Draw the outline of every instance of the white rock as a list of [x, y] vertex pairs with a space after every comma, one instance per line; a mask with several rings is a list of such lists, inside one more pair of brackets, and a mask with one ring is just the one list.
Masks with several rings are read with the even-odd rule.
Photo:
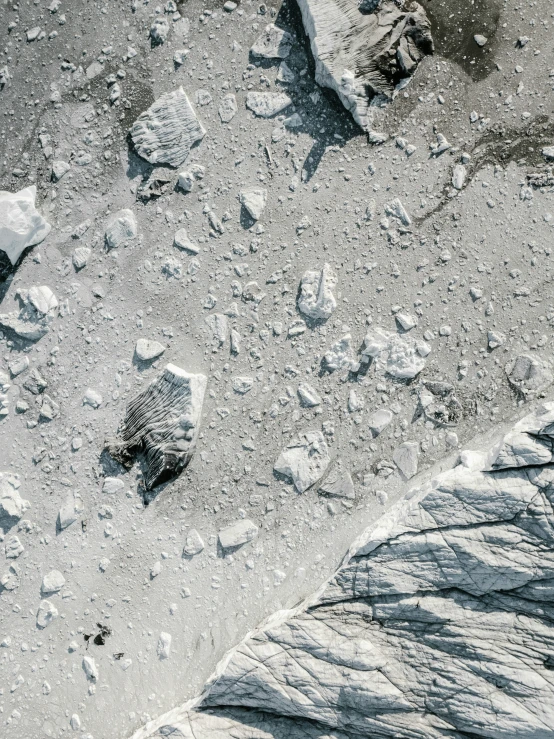
[[206, 131], [199, 121], [183, 88], [179, 87], [176, 91], [164, 94], [142, 113], [132, 126], [130, 133], [137, 152], [142, 157], [153, 164], [168, 164], [174, 167], [179, 167], [188, 156], [192, 146], [203, 138]]
[[274, 470], [291, 478], [297, 490], [302, 493], [310, 487], [322, 477], [330, 462], [327, 446], [322, 433], [318, 431], [309, 431], [299, 435], [285, 448], [274, 465]]
[[221, 100], [218, 110], [219, 117], [223, 123], [229, 123], [235, 116], [238, 110], [235, 94], [231, 93], [227, 93]]
[[39, 628], [45, 628], [52, 623], [52, 621], [56, 619], [58, 615], [58, 610], [54, 605], [47, 600], [42, 600], [39, 606], [36, 617], [36, 623]]
[[438, 156], [447, 150], [451, 148], [451, 144], [449, 143], [444, 135], [438, 132], [437, 136], [437, 140], [436, 145], [430, 147], [431, 152], [434, 156]]
[[406, 479], [409, 479], [417, 473], [419, 452], [419, 444], [416, 442], [404, 442], [397, 447], [393, 453], [393, 460]]
[[61, 572], [57, 570], [53, 570], [43, 576], [41, 587], [41, 591], [43, 595], [59, 592], [65, 584], [65, 578]]
[[139, 360], [144, 361], [150, 361], [162, 355], [165, 351], [166, 347], [161, 344], [161, 343], [154, 340], [140, 339], [136, 342], [135, 353]]
[[355, 491], [351, 475], [345, 467], [342, 460], [338, 459], [332, 466], [324, 481], [319, 485], [318, 494], [329, 497], [345, 499], [355, 499]]
[[265, 188], [251, 187], [241, 189], [239, 197], [240, 202], [248, 212], [253, 220], [257, 221], [261, 218], [267, 202], [267, 191]]
[[492, 350], [497, 348], [503, 345], [506, 341], [506, 336], [502, 332], [489, 330], [487, 334], [488, 340], [488, 348]]
[[79, 519], [84, 511], [84, 504], [81, 495], [77, 493], [69, 493], [64, 503], [60, 509], [58, 515], [58, 522], [60, 530], [63, 530]]
[[178, 174], [178, 186], [185, 192], [191, 192], [194, 186], [195, 179], [193, 174], [189, 171], [183, 171]]
[[28, 247], [38, 244], [46, 238], [51, 230], [51, 226], [40, 214], [35, 208], [36, 192], [36, 186], [33, 185], [23, 189], [16, 193], [0, 190], [0, 249], [6, 253], [12, 265], [16, 264], [23, 251]]
[[219, 531], [218, 535], [219, 543], [223, 549], [227, 549], [240, 546], [251, 541], [258, 536], [258, 528], [253, 522], [248, 519], [242, 519]]
[[52, 163], [52, 180], [57, 183], [71, 168], [69, 164], [62, 160], [54, 160]]
[[284, 59], [288, 57], [294, 40], [290, 33], [279, 28], [272, 24], [266, 26], [263, 34], [256, 40], [250, 51], [252, 56], [271, 59], [275, 58]]
[[204, 543], [197, 530], [195, 529], [190, 529], [187, 533], [183, 550], [183, 554], [187, 556], [194, 556], [198, 554], [203, 551], [204, 547]]
[[73, 264], [75, 269], [79, 270], [84, 268], [87, 264], [91, 254], [91, 249], [86, 247], [77, 247], [74, 251], [72, 257]]
[[348, 408], [349, 412], [354, 413], [361, 411], [364, 407], [364, 402], [363, 398], [359, 397], [355, 390], [351, 389], [349, 393], [348, 404]]
[[463, 188], [467, 175], [467, 171], [466, 167], [462, 164], [458, 164], [453, 167], [452, 181], [452, 185], [455, 189], [460, 190]]
[[293, 83], [296, 79], [296, 74], [293, 72], [285, 61], [282, 61], [279, 67], [279, 70], [277, 76], [277, 80], [284, 83]]
[[83, 658], [82, 665], [83, 669], [85, 673], [87, 679], [93, 682], [97, 681], [99, 675], [98, 670], [94, 658], [88, 655]]
[[228, 332], [228, 322], [226, 316], [217, 313], [208, 315], [205, 320], [211, 330], [214, 339], [219, 347], [223, 346], [227, 338]]
[[113, 477], [106, 477], [103, 483], [102, 489], [103, 493], [114, 495], [121, 493], [124, 489], [125, 485], [121, 479]]
[[137, 236], [138, 228], [136, 218], [133, 212], [129, 209], [122, 209], [110, 217], [105, 232], [105, 239], [106, 243], [109, 248], [117, 248], [123, 245]]
[[103, 401], [102, 395], [97, 391], [88, 387], [84, 394], [83, 401], [83, 405], [88, 405], [95, 409], [99, 408]]
[[425, 342], [416, 340], [409, 335], [400, 335], [387, 332], [379, 328], [374, 328], [369, 331], [365, 338], [361, 352], [364, 361], [374, 360], [378, 373], [386, 373], [398, 379], [411, 379], [421, 372], [425, 366], [424, 358], [431, 350]]
[[198, 254], [200, 250], [198, 246], [192, 242], [188, 236], [187, 232], [185, 228], [181, 228], [175, 233], [174, 238], [174, 246], [182, 250], [194, 255]]
[[410, 217], [402, 203], [399, 198], [396, 198], [385, 206], [385, 212], [389, 215], [393, 216], [399, 219], [403, 225], [407, 227], [411, 225], [412, 222]]
[[0, 471], [0, 527], [6, 531], [15, 523], [22, 518], [24, 512], [30, 508], [29, 501], [22, 499], [19, 492], [20, 483], [19, 476], [5, 471]]
[[532, 397], [542, 391], [552, 383], [554, 378], [550, 364], [544, 360], [537, 356], [522, 354], [509, 361], [506, 366], [505, 369], [510, 384], [525, 396]]
[[325, 263], [321, 271], [315, 271], [309, 270], [303, 275], [300, 285], [300, 293], [298, 299], [298, 309], [305, 315], [315, 320], [326, 320], [331, 316], [337, 305], [336, 300], [332, 292], [337, 282], [336, 276], [329, 264]]
[[321, 404], [321, 398], [317, 392], [312, 386], [307, 383], [300, 383], [297, 391], [301, 404], [305, 407], [315, 407]]
[[252, 389], [254, 382], [254, 378], [247, 376], [238, 376], [233, 378], [232, 383], [233, 390], [237, 393], [243, 395], [250, 391]]
[[29, 368], [30, 364], [29, 359], [27, 355], [23, 355], [9, 363], [9, 369], [12, 377], [18, 376]]
[[553, 146], [549, 146], [545, 147], [541, 150], [542, 155], [547, 159], [550, 160], [554, 159], [554, 144]]
[[488, 41], [488, 38], [480, 34], [475, 34], [473, 38], [476, 44], [481, 47], [485, 46]]
[[17, 559], [24, 551], [24, 547], [20, 540], [17, 536], [13, 535], [6, 540], [5, 550], [5, 554], [7, 559]]
[[378, 436], [388, 425], [392, 421], [393, 415], [391, 411], [387, 409], [379, 409], [370, 414], [368, 421], [368, 426], [374, 437]]
[[255, 113], [259, 117], [269, 118], [278, 114], [292, 104], [291, 98], [284, 93], [259, 92], [251, 91], [247, 93], [246, 106]]
[[400, 326], [404, 331], [409, 331], [416, 327], [418, 323], [417, 319], [415, 316], [408, 314], [398, 313], [394, 316], [396, 320]]
[[359, 363], [355, 360], [351, 340], [351, 334], [346, 334], [340, 339], [332, 344], [329, 350], [325, 353], [324, 358], [326, 370], [334, 371], [340, 369], [347, 369], [351, 371], [356, 371], [359, 367]]
[[169, 34], [170, 28], [168, 20], [164, 17], [157, 17], [153, 22], [150, 29], [150, 36], [153, 44], [161, 44], [165, 42]]
[[157, 654], [160, 659], [165, 659], [169, 658], [171, 650], [172, 637], [169, 633], [165, 632], [161, 632], [158, 639], [157, 648]]
[[78, 714], [72, 714], [72, 715], [70, 719], [70, 725], [72, 730], [74, 731], [78, 731], [81, 727], [81, 722], [79, 717]]

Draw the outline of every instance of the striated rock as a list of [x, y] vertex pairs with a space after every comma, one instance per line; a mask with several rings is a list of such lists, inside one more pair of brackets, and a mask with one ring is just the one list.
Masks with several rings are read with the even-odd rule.
[[250, 50], [251, 56], [272, 59], [284, 59], [288, 57], [293, 43], [293, 38], [291, 34], [284, 30], [277, 27], [273, 24], [268, 24], [263, 33], [256, 41]]
[[117, 212], [109, 219], [105, 233], [105, 240], [108, 248], [117, 248], [137, 236], [138, 228], [136, 218], [133, 212], [129, 209], [122, 209]]
[[276, 115], [292, 104], [291, 98], [284, 93], [258, 92], [252, 91], [247, 93], [246, 106], [255, 113], [259, 117], [269, 118]]
[[300, 294], [298, 298], [298, 308], [301, 313], [315, 320], [326, 320], [331, 316], [337, 305], [336, 300], [332, 292], [337, 282], [336, 276], [329, 264], [325, 263], [322, 270], [318, 271], [310, 270], [303, 275], [300, 285]]
[[57, 298], [48, 286], [33, 286], [27, 290], [21, 289], [17, 291], [16, 296], [21, 304], [19, 313], [0, 314], [0, 328], [11, 330], [20, 337], [28, 341], [37, 341], [48, 333], [50, 325], [55, 315], [58, 304]]
[[32, 185], [16, 193], [0, 190], [0, 249], [6, 253], [12, 265], [16, 264], [20, 256], [26, 248], [40, 243], [47, 237], [52, 227], [40, 214], [35, 208], [36, 192], [36, 186]]
[[109, 442], [106, 447], [110, 454], [129, 470], [132, 466], [138, 453], [144, 458], [144, 483], [147, 490], [179, 474], [188, 464], [194, 451], [199, 430], [202, 407], [207, 380], [203, 374], [191, 374], [173, 364], [168, 364], [162, 374], [153, 380], [147, 388], [130, 402], [119, 436], [121, 441]]
[[240, 192], [239, 197], [240, 202], [248, 212], [252, 219], [256, 221], [261, 218], [267, 202], [267, 190], [264, 188], [251, 187], [247, 188], [243, 188]]
[[179, 167], [186, 159], [193, 145], [202, 139], [206, 132], [196, 115], [188, 98], [181, 86], [177, 90], [163, 95], [138, 117], [130, 130], [130, 134], [138, 154], [152, 164], [168, 164], [173, 167]]
[[[554, 403], [548, 403], [520, 422], [502, 441], [486, 451], [488, 464], [460, 464], [413, 489], [353, 544], [348, 556], [333, 578], [297, 608], [277, 612], [223, 658], [199, 699], [160, 718], [135, 734], [137, 739], [155, 736], [180, 736], [189, 739], [272, 737], [358, 739], [365, 737], [401, 737], [405, 739], [431, 739], [551, 737], [554, 720], [554, 684], [551, 677], [554, 658], [554, 525], [551, 458], [554, 445]], [[520, 454], [523, 447], [548, 450], [548, 454]]]
[[387, 374], [398, 379], [409, 379], [413, 378], [422, 371], [425, 365], [425, 357], [431, 352], [430, 348], [425, 342], [417, 340], [408, 335], [401, 335], [387, 332], [379, 328], [370, 329], [365, 338], [361, 352], [362, 356], [362, 361], [367, 362], [372, 358], [375, 363], [377, 372]]
[[328, 452], [327, 445], [321, 432], [317, 431], [309, 431], [299, 435], [281, 453], [274, 466], [274, 470], [291, 478], [296, 488], [300, 493], [304, 492], [322, 477], [331, 461]]
[[418, 3], [402, 1], [396, 3], [389, 0], [367, 7], [369, 13], [362, 13], [356, 0], [298, 0], [305, 30], [309, 38], [316, 68], [316, 82], [335, 91], [356, 122], [366, 131], [371, 131], [371, 101], [377, 96], [392, 97], [395, 88], [401, 80], [411, 76], [424, 56], [433, 53], [433, 43], [428, 19], [424, 10]]

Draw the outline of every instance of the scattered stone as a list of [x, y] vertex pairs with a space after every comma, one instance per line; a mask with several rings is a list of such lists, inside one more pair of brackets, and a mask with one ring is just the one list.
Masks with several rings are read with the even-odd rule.
[[394, 315], [398, 324], [402, 330], [406, 332], [411, 330], [416, 327], [418, 322], [416, 317], [409, 314], [398, 313]]
[[52, 167], [51, 176], [53, 181], [57, 182], [71, 169], [70, 165], [66, 162], [62, 160], [54, 160], [52, 163]]
[[194, 176], [191, 172], [187, 171], [179, 172], [178, 179], [178, 185], [185, 193], [191, 192], [194, 186]]
[[98, 680], [99, 673], [94, 658], [88, 655], [83, 658], [82, 665], [86, 677], [88, 681], [95, 682]]
[[284, 59], [289, 56], [294, 39], [291, 34], [277, 27], [273, 23], [266, 26], [263, 34], [256, 40], [250, 51], [252, 56], [270, 59]]
[[103, 483], [102, 489], [103, 493], [111, 495], [115, 495], [119, 494], [124, 490], [125, 484], [121, 479], [113, 477], [106, 477]]
[[252, 377], [243, 376], [233, 377], [232, 384], [233, 390], [237, 393], [243, 395], [250, 391], [253, 387], [254, 381]]
[[393, 416], [392, 412], [387, 409], [379, 409], [370, 414], [368, 421], [368, 426], [374, 438], [381, 434], [384, 429], [389, 425], [392, 420]]
[[64, 530], [69, 526], [79, 520], [84, 510], [84, 504], [81, 495], [77, 493], [69, 493], [64, 503], [60, 509], [58, 515], [58, 523], [60, 530]]
[[218, 110], [219, 117], [223, 123], [229, 123], [233, 119], [237, 112], [238, 108], [235, 95], [232, 93], [227, 93], [221, 100]]
[[239, 199], [241, 204], [248, 212], [252, 219], [256, 221], [261, 218], [267, 202], [267, 190], [264, 188], [251, 187], [247, 188], [243, 188], [240, 192]]
[[385, 212], [389, 215], [398, 218], [401, 222], [406, 227], [410, 226], [412, 222], [410, 217], [402, 203], [398, 197], [393, 200], [385, 206]]
[[278, 114], [292, 104], [291, 98], [284, 93], [258, 92], [251, 91], [247, 93], [246, 106], [253, 111], [255, 115], [265, 118], [270, 118]]
[[300, 285], [300, 293], [298, 299], [298, 309], [305, 315], [315, 320], [327, 320], [333, 313], [337, 305], [336, 300], [332, 292], [337, 282], [336, 276], [329, 264], [325, 263], [321, 271], [316, 271], [309, 270], [303, 275]]
[[133, 212], [129, 209], [122, 209], [114, 214], [109, 220], [105, 232], [105, 240], [108, 248], [117, 248], [125, 244], [137, 236], [138, 228], [136, 218]]
[[408, 335], [400, 335], [387, 332], [379, 328], [371, 329], [365, 337], [361, 352], [363, 361], [368, 362], [373, 359], [378, 373], [385, 373], [398, 379], [411, 379], [421, 372], [425, 366], [425, 357], [431, 352], [430, 348], [425, 342], [415, 339]]
[[309, 431], [298, 436], [285, 448], [274, 465], [274, 470], [279, 473], [291, 478], [298, 492], [303, 493], [322, 477], [330, 462], [327, 446], [322, 433], [318, 431]]
[[88, 387], [83, 398], [83, 404], [88, 405], [95, 409], [99, 408], [103, 401], [102, 395], [97, 391]]
[[522, 354], [509, 361], [505, 368], [508, 379], [512, 387], [527, 397], [532, 397], [541, 392], [553, 382], [554, 378], [550, 366], [543, 360], [536, 356]]
[[297, 392], [302, 406], [309, 408], [319, 406], [321, 403], [321, 398], [313, 387], [307, 383], [301, 383], [298, 387]]
[[183, 550], [183, 554], [187, 556], [194, 556], [198, 554], [203, 551], [204, 547], [204, 543], [197, 530], [195, 529], [190, 529], [187, 534]]
[[28, 369], [30, 364], [28, 356], [22, 355], [14, 360], [9, 364], [9, 368], [12, 378], [18, 376]]
[[488, 337], [488, 348], [493, 350], [505, 344], [506, 340], [506, 336], [502, 333], [497, 331], [493, 331], [489, 330], [487, 335]]
[[149, 109], [142, 113], [132, 126], [130, 133], [138, 154], [152, 164], [159, 164], [166, 163], [173, 167], [179, 167], [188, 156], [192, 146], [203, 138], [206, 132], [196, 116], [187, 96], [181, 86], [177, 90], [163, 95], [151, 105]]
[[47, 600], [42, 600], [39, 606], [36, 617], [36, 626], [43, 629], [50, 625], [58, 616], [58, 610], [54, 605]]
[[438, 132], [437, 137], [437, 141], [436, 145], [430, 147], [431, 152], [434, 156], [438, 156], [444, 152], [451, 148], [451, 144], [449, 143], [444, 135]]
[[258, 528], [250, 519], [242, 519], [219, 531], [218, 536], [220, 546], [224, 549], [228, 549], [244, 545], [258, 536]]
[[162, 16], [154, 20], [150, 29], [150, 36], [152, 45], [159, 45], [164, 43], [168, 36], [170, 28], [168, 20]]
[[194, 255], [198, 254], [200, 250], [198, 246], [192, 242], [188, 236], [187, 232], [185, 228], [181, 228], [175, 233], [174, 238], [174, 246], [182, 250]]
[[351, 342], [351, 335], [347, 334], [333, 344], [324, 356], [324, 365], [327, 370], [331, 371], [335, 371], [339, 369], [346, 369], [355, 373], [359, 368], [361, 364], [355, 360], [354, 353]]
[[481, 47], [485, 46], [488, 41], [487, 37], [484, 36], [480, 34], [475, 34], [473, 38], [474, 38], [475, 43], [480, 47]]
[[419, 452], [419, 444], [416, 442], [404, 442], [397, 447], [393, 453], [393, 460], [406, 479], [410, 479], [417, 473]]
[[53, 292], [46, 286], [33, 286], [29, 290], [21, 289], [17, 291], [16, 296], [21, 304], [19, 313], [0, 314], [0, 327], [11, 330], [20, 337], [28, 341], [37, 341], [48, 333], [52, 321], [58, 307], [58, 302]]
[[351, 500], [355, 498], [355, 491], [351, 475], [345, 467], [343, 461], [338, 459], [331, 467], [325, 479], [321, 484], [318, 490], [319, 494], [328, 497]]
[[161, 632], [158, 639], [157, 648], [157, 654], [160, 659], [165, 659], [169, 658], [171, 650], [171, 646], [172, 638], [170, 634], [166, 632]]
[[58, 592], [64, 587], [66, 581], [62, 573], [57, 570], [53, 570], [43, 576], [41, 588], [41, 592], [43, 595], [47, 595]]
[[135, 351], [137, 358], [141, 361], [151, 361], [165, 352], [166, 347], [157, 341], [145, 339], [139, 339], [136, 344]]
[[87, 264], [91, 254], [91, 249], [86, 247], [77, 247], [74, 251], [72, 257], [73, 264], [76, 270], [80, 270], [84, 268]]
[[29, 247], [40, 243], [50, 234], [51, 226], [40, 214], [35, 208], [36, 192], [36, 186], [32, 185], [16, 193], [0, 190], [0, 249], [6, 253], [12, 265], [16, 264], [24, 250]]
[[207, 379], [203, 374], [191, 374], [172, 364], [168, 364], [162, 374], [153, 380], [147, 388], [129, 403], [120, 436], [120, 440], [107, 443], [107, 451], [128, 470], [132, 467], [137, 454], [141, 452], [144, 462], [144, 485], [148, 491], [162, 482], [180, 474], [190, 461], [195, 447], [199, 431], [202, 408]]
[[205, 320], [211, 330], [213, 338], [218, 348], [222, 347], [226, 341], [228, 333], [228, 322], [225, 315], [216, 313], [208, 315]]

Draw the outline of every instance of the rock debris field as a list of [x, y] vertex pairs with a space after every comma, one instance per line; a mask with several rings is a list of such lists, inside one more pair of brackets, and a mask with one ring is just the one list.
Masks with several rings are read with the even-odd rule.
[[544, 739], [554, 736], [554, 402], [554, 10], [551, 3], [435, 0], [288, 0], [271, 4], [239, 0], [0, 0], [0, 736], [10, 739], [152, 739], [307, 739], [482, 737]]

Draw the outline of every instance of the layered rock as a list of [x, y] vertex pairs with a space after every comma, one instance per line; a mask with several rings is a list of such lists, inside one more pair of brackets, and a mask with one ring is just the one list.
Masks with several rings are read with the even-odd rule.
[[137, 454], [142, 454], [144, 462], [144, 483], [147, 490], [179, 474], [188, 464], [194, 451], [199, 430], [201, 414], [207, 379], [204, 374], [191, 374], [172, 364], [168, 364], [161, 375], [153, 380], [147, 388], [130, 402], [120, 433], [120, 440], [107, 443], [107, 451], [127, 468], [132, 466]]
[[321, 85], [333, 89], [359, 125], [365, 130], [371, 131], [370, 102], [378, 95], [391, 98], [397, 83], [411, 76], [424, 56], [433, 53], [433, 43], [428, 19], [423, 8], [416, 2], [394, 2], [387, 0], [368, 7], [366, 13], [357, 0], [298, 0], [305, 30], [310, 40], [316, 68], [316, 81]]
[[545, 739], [554, 735], [554, 403], [549, 402], [521, 421], [495, 445], [481, 453], [461, 453], [461, 463], [414, 488], [354, 544], [340, 569], [320, 590], [294, 610], [277, 612], [223, 659], [200, 698], [147, 725], [133, 737], [167, 736], [200, 739], [228, 736], [243, 738], [397, 737], [419, 739], [476, 737]]

